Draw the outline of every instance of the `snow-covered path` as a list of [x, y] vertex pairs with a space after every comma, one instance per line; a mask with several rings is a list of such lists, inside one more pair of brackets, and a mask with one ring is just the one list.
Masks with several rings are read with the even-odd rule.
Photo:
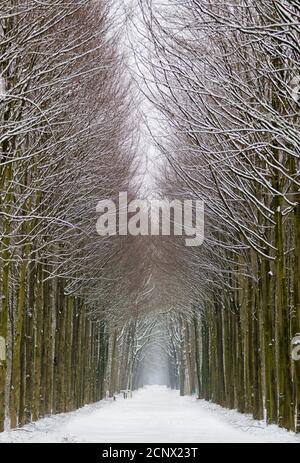
[[300, 442], [300, 438], [290, 433], [273, 426], [266, 428], [263, 423], [252, 420], [249, 416], [245, 416], [233, 411], [229, 411], [215, 405], [202, 401], [197, 400], [193, 397], [179, 397], [178, 391], [172, 391], [162, 386], [149, 386], [134, 393], [133, 398], [125, 400], [119, 397], [116, 401], [104, 401], [94, 405], [87, 406], [75, 412], [45, 418], [21, 429], [0, 434], [0, 442], [69, 442], [122, 443], [148, 443], [171, 442], [175, 443], [228, 442]]

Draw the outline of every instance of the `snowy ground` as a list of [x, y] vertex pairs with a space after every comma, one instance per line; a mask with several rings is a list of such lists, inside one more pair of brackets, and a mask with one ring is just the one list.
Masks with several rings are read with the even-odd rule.
[[231, 442], [300, 442], [300, 437], [274, 426], [267, 427], [261, 422], [254, 421], [251, 417], [242, 415], [234, 411], [228, 411], [216, 405], [197, 400], [193, 397], [179, 397], [178, 391], [172, 391], [162, 386], [149, 386], [134, 393], [133, 398], [125, 400], [119, 397], [116, 401], [103, 401], [94, 405], [87, 406], [75, 412], [50, 417], [42, 419], [21, 429], [0, 434], [0, 442], [53, 442], [138, 443], [158, 443], [168, 442], [172, 443]]

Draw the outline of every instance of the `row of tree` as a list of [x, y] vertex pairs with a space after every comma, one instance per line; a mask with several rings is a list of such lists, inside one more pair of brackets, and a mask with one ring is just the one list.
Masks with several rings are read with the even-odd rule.
[[150, 127], [159, 157], [153, 159], [160, 177], [158, 191], [171, 199], [204, 199], [206, 204], [205, 241], [202, 247], [185, 247], [183, 237], [99, 237], [96, 232], [96, 205], [100, 199], [118, 199], [119, 191], [128, 191], [128, 199], [136, 196], [141, 170], [137, 171], [138, 136], [134, 122], [136, 97], [125, 71], [124, 50], [120, 51], [120, 12], [105, 0], [47, 1], [9, 0], [0, 9], [0, 284], [0, 431], [9, 426], [15, 427], [50, 413], [68, 411], [124, 389], [139, 387], [155, 372], [150, 365], [161, 357], [168, 385], [226, 406], [296, 431], [300, 431], [300, 362], [292, 357], [300, 331], [300, 231], [299, 162], [299, 10], [296, 0], [267, 0], [259, 3], [253, 0], [235, 0], [225, 6], [214, 0], [172, 0], [159, 5], [147, 0], [139, 1], [139, 12], [134, 18], [134, 34], [140, 33], [135, 59], [142, 78], [141, 88], [156, 109], [154, 126]]
[[[293, 350], [298, 348], [300, 328], [300, 167], [299, 108], [300, 17], [298, 1], [288, 0], [264, 1], [238, 0], [225, 4], [212, 0], [189, 0], [185, 2], [171, 0], [159, 6], [147, 1], [140, 2], [141, 19], [135, 23], [146, 51], [137, 59], [145, 93], [160, 114], [161, 133], [155, 139], [157, 148], [167, 161], [165, 176], [161, 186], [162, 192], [172, 198], [204, 199], [206, 204], [205, 229], [205, 244], [200, 248], [176, 248], [173, 264], [177, 294], [183, 295], [175, 305], [178, 315], [175, 323], [177, 335], [171, 336], [171, 357], [175, 362], [179, 378], [195, 368], [197, 375], [188, 375], [192, 389], [198, 384], [199, 395], [227, 407], [250, 413], [255, 417], [300, 432], [300, 363], [292, 355]], [[190, 340], [194, 339], [193, 348], [187, 350]], [[194, 366], [189, 368], [190, 358]], [[180, 382], [183, 393], [183, 377]]]

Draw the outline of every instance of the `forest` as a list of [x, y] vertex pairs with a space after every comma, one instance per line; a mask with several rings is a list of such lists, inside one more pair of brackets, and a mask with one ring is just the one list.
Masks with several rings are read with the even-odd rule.
[[[150, 376], [161, 375], [168, 387], [179, 390], [181, 395], [193, 395], [300, 434], [300, 10], [298, 0], [232, 0], [229, 4], [213, 0], [72, 0], [1, 0], [0, 13], [0, 431], [16, 428], [48, 415], [71, 411], [126, 390], [135, 390], [146, 385]], [[202, 246], [186, 247], [182, 236], [99, 236], [96, 229], [98, 201], [109, 199], [118, 201], [119, 192], [128, 192], [128, 201], [147, 196], [177, 200], [202, 200], [205, 204], [205, 238]]]

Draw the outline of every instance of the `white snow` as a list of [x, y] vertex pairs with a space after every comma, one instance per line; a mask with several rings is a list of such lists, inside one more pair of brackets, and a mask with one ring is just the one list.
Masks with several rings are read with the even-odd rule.
[[0, 434], [0, 442], [32, 442], [36, 443], [49, 442], [75, 442], [114, 443], [193, 443], [248, 442], [252, 443], [265, 442], [300, 442], [300, 437], [275, 426], [266, 427], [264, 423], [253, 420], [250, 416], [227, 410], [213, 404], [191, 397], [180, 397], [178, 391], [172, 391], [163, 386], [147, 386], [133, 394], [133, 399], [123, 399], [119, 396], [116, 401], [106, 400], [93, 405], [88, 405], [75, 412], [45, 418], [17, 430]]

